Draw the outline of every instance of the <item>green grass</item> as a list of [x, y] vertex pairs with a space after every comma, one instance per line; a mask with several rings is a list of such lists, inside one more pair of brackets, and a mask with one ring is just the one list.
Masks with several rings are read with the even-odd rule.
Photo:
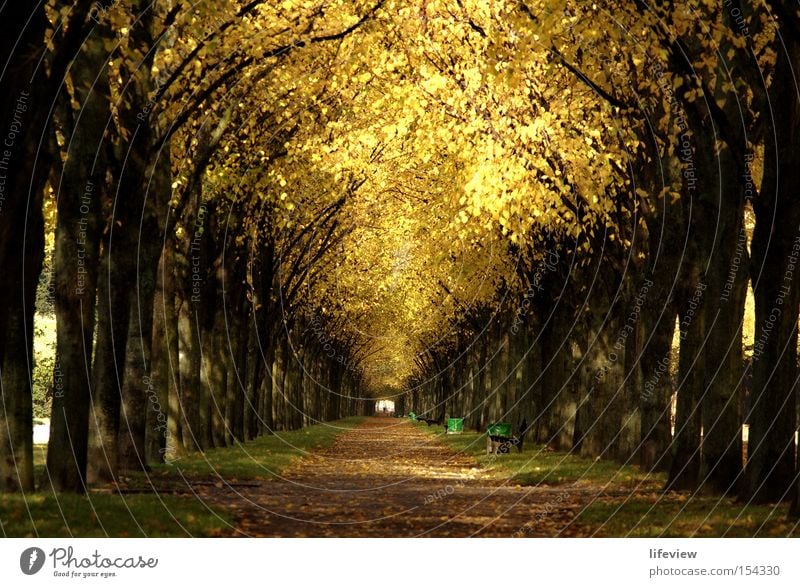
[[577, 516], [574, 522], [586, 535], [648, 537], [722, 536], [743, 537], [768, 536], [777, 537], [800, 536], [800, 528], [787, 517], [788, 504], [756, 506], [739, 504], [733, 500], [710, 496], [692, 496], [687, 493], [662, 493], [666, 475], [644, 473], [635, 466], [622, 466], [614, 461], [584, 458], [548, 450], [539, 445], [526, 444], [524, 453], [511, 452], [505, 455], [485, 455], [486, 441], [484, 434], [468, 431], [458, 435], [443, 435], [441, 427], [430, 427], [416, 422], [417, 427], [434, 434], [454, 451], [473, 456], [489, 476], [527, 486], [563, 486], [567, 494], [575, 488], [574, 499], [581, 501], [576, 508]]
[[443, 427], [428, 427], [423, 424], [415, 424], [420, 427], [438, 435], [442, 442], [451, 447], [454, 451], [472, 456], [486, 471], [521, 485], [531, 486], [542, 485], [561, 485], [566, 484], [584, 486], [608, 485], [618, 489], [638, 488], [642, 490], [652, 490], [662, 486], [665, 481], [663, 474], [653, 474], [643, 473], [635, 466], [624, 466], [612, 461], [586, 458], [552, 451], [534, 443], [526, 443], [522, 454], [513, 449], [510, 454], [496, 455], [486, 455], [486, 442], [485, 435], [472, 431], [466, 431], [461, 434], [447, 435], [442, 434]]
[[577, 523], [593, 527], [596, 536], [667, 537], [800, 537], [800, 530], [794, 521], [787, 519], [787, 507], [784, 503], [777, 506], [756, 506], [739, 504], [732, 500], [708, 497], [690, 497], [685, 494], [634, 495], [627, 498], [601, 498], [590, 505], [579, 514]]
[[7, 537], [106, 537], [163, 537], [218, 536], [229, 532], [230, 517], [223, 512], [212, 512], [201, 502], [195, 499], [174, 496], [94, 494], [84, 496], [69, 494], [55, 495], [51, 494], [3, 495], [0, 499], [0, 535]]
[[365, 419], [357, 416], [332, 422], [310, 426], [299, 430], [278, 433], [266, 436], [232, 447], [206, 450], [204, 453], [181, 457], [171, 463], [155, 467], [154, 475], [179, 473], [187, 476], [212, 477], [221, 477], [227, 480], [260, 479], [272, 478], [278, 475], [296, 459], [316, 450], [330, 446], [338, 435], [359, 425]]
[[[195, 497], [169, 494], [177, 487], [186, 488], [181, 477], [198, 480], [221, 477], [228, 481], [269, 479], [280, 474], [291, 464], [308, 453], [331, 445], [338, 435], [358, 425], [364, 419], [355, 417], [262, 437], [235, 447], [214, 449], [154, 467], [148, 478], [142, 473], [135, 473], [125, 477], [121, 485], [134, 492], [121, 495], [106, 488], [93, 491], [88, 495], [34, 493], [23, 496], [17, 494], [0, 496], [0, 536], [89, 537], [119, 536], [144, 537], [216, 536], [232, 534], [233, 517], [221, 507], [212, 508]], [[37, 445], [34, 450], [34, 465], [37, 479], [42, 479], [46, 457], [46, 445]]]

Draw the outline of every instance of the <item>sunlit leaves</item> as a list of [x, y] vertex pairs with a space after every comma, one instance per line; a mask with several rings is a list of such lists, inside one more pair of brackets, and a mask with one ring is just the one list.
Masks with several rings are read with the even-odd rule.
[[[737, 82], [718, 78], [719, 64], [751, 46], [764, 66], [774, 59], [759, 25], [748, 43], [727, 28], [716, 3], [704, 3], [692, 10], [666, 4], [647, 11], [626, 0], [591, 3], [571, 1], [387, 0], [363, 27], [339, 39], [323, 42], [312, 41], [351, 27], [376, 2], [288, 0], [282, 2], [201, 4], [178, 11], [174, 27], [159, 43], [153, 66], [157, 79], [171, 83], [154, 91], [154, 124], [166, 131], [174, 120], [183, 121], [173, 144], [175, 203], [192, 178], [192, 167], [218, 132], [223, 134], [202, 178], [211, 187], [203, 193], [244, 210], [240, 220], [251, 249], [274, 242], [290, 266], [309, 250], [292, 248], [295, 238], [340, 198], [330, 238], [324, 231], [303, 241], [311, 250], [326, 238], [335, 244], [314, 260], [314, 269], [300, 275], [304, 287], [293, 304], [307, 312], [321, 308], [368, 365], [394, 365], [396, 369], [371, 369], [377, 385], [397, 385], [401, 365], [413, 365], [413, 357], [474, 304], [490, 302], [499, 283], [514, 284], [515, 271], [509, 250], [542, 255], [545, 241], [577, 245], [583, 258], [607, 235], [628, 248], [624, 225], [634, 223], [635, 199], [675, 197], [681, 186], [665, 185], [658, 193], [636, 192], [631, 162], [675, 154], [683, 106], [704, 102], [706, 88], [716, 88], [719, 107], [730, 108]], [[671, 37], [664, 33], [700, 40], [688, 55], [691, 75], [675, 70]], [[646, 152], [646, 139], [655, 143], [658, 153]], [[741, 91], [745, 107], [756, 97]]]

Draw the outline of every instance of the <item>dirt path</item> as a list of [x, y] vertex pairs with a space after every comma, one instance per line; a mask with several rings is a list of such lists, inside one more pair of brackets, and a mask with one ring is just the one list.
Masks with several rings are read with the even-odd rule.
[[471, 458], [456, 454], [434, 437], [404, 421], [391, 418], [370, 418], [358, 427], [340, 435], [331, 447], [302, 459], [285, 472], [282, 480], [264, 481], [244, 487], [195, 487], [196, 494], [208, 503], [234, 509], [238, 535], [302, 537], [306, 536], [379, 537], [449, 536], [532, 536], [577, 535], [581, 532], [572, 522], [583, 501], [572, 491], [569, 500], [562, 499], [564, 488], [529, 488], [504, 485], [480, 470]]

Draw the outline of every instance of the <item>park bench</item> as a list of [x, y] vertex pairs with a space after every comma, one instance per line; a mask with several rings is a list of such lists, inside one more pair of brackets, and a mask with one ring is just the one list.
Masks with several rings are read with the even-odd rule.
[[487, 429], [487, 455], [492, 454], [508, 454], [513, 446], [521, 453], [523, 449], [524, 436], [527, 431], [527, 424], [524, 418], [517, 435], [512, 434], [512, 428], [510, 423], [502, 422], [489, 425]]
[[435, 424], [439, 425], [443, 423], [443, 418], [436, 419], [424, 418], [412, 411], [413, 412], [409, 412], [408, 417], [413, 421], [425, 422], [429, 426]]
[[464, 418], [448, 418], [445, 429], [445, 434], [460, 434], [463, 432], [463, 428]]

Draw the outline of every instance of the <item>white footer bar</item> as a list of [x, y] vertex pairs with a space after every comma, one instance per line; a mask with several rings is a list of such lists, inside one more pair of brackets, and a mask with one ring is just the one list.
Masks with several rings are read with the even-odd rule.
[[800, 585], [800, 542], [793, 539], [374, 539], [4, 539], [0, 541], [0, 575], [2, 585], [83, 585], [133, 586], [202, 584], [228, 587], [231, 580], [254, 579], [257, 585], [336, 585], [380, 587], [441, 584], [482, 587], [499, 585], [521, 587], [580, 584], [589, 585], [726, 585]]

